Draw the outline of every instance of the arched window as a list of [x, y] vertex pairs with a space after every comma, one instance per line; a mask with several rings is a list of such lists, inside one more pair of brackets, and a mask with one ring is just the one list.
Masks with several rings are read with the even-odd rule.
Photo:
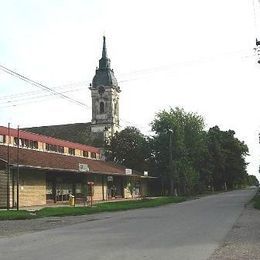
[[104, 112], [104, 102], [100, 102], [100, 114], [103, 114]]

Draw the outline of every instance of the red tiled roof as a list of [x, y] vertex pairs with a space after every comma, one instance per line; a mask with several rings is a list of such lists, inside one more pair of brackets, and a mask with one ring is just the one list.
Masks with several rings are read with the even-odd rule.
[[[88, 151], [91, 152], [100, 153], [100, 151], [98, 148], [86, 145], [75, 143], [72, 142], [59, 139], [38, 134], [33, 133], [22, 130], [19, 131], [20, 137], [20, 138], [29, 139], [27, 140], [37, 141], [54, 145], [57, 145], [65, 147], [71, 148]], [[0, 126], [0, 134], [4, 135], [8, 135], [8, 128], [6, 127]], [[18, 133], [17, 129], [10, 128], [10, 135], [14, 137], [18, 137]]]
[[[41, 168], [45, 169], [54, 170], [74, 171], [79, 171], [79, 164], [87, 164], [90, 172], [94, 173], [107, 174], [125, 175], [125, 167], [121, 165], [116, 164], [99, 160], [93, 160], [79, 157], [53, 153], [20, 148], [19, 151], [19, 165], [35, 168]], [[10, 146], [10, 164], [17, 165], [17, 148]], [[0, 144], [0, 160], [4, 160], [7, 161], [7, 155], [8, 147]]]

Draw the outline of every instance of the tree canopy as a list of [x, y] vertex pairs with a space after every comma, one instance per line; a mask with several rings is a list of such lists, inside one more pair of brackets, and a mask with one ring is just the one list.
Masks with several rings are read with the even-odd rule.
[[114, 162], [122, 164], [129, 168], [140, 171], [142, 171], [146, 168], [147, 160], [149, 156], [149, 144], [147, 139], [137, 128], [133, 127], [127, 127], [120, 132], [117, 132], [110, 140], [106, 146], [107, 152], [107, 159]]
[[157, 156], [157, 161], [160, 170], [164, 170], [165, 173], [163, 177], [166, 188], [172, 194], [177, 192], [182, 193], [190, 192], [198, 185], [199, 175], [197, 168], [197, 165], [205, 148], [204, 145], [203, 133], [204, 123], [203, 118], [195, 113], [186, 113], [183, 109], [177, 108], [173, 109], [171, 108], [169, 112], [165, 110], [156, 114], [154, 121], [152, 123], [152, 129], [155, 133], [153, 140], [154, 144], [155, 155]]
[[245, 159], [249, 152], [246, 144], [235, 137], [235, 131], [232, 130], [224, 131], [217, 126], [212, 127], [206, 132], [204, 121], [202, 117], [196, 113], [188, 112], [181, 108], [176, 107], [158, 112], [151, 124], [153, 135], [148, 137], [144, 135], [136, 127], [128, 127], [117, 133], [111, 139], [107, 147], [107, 159], [125, 165], [125, 166], [139, 171], [148, 170], [152, 175], [157, 176], [161, 183], [159, 186], [163, 194], [192, 194], [210, 190], [232, 189], [246, 184], [255, 183], [257, 179], [248, 175], [246, 171], [247, 164]]

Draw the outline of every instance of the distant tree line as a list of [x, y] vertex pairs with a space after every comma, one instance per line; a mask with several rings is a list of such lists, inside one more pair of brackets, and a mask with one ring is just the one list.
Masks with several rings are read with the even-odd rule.
[[182, 108], [172, 108], [168, 111], [164, 110], [156, 114], [154, 119], [151, 124], [152, 136], [145, 136], [136, 127], [128, 127], [115, 135], [106, 146], [107, 152], [107, 159], [124, 165], [129, 168], [137, 170], [141, 172], [148, 169], [150, 175], [158, 177], [157, 188], [163, 195], [192, 194], [201, 193], [210, 190], [224, 190], [238, 188], [247, 185], [257, 185], [258, 181], [255, 176], [248, 175], [246, 169], [247, 164], [245, 158], [248, 154], [248, 148], [246, 144], [235, 137], [234, 130], [222, 131], [217, 125], [206, 131], [203, 118], [196, 113], [185, 112]]

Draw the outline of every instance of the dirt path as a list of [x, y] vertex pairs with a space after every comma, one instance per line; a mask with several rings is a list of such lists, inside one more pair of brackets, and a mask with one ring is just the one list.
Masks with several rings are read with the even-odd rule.
[[260, 259], [260, 210], [253, 209], [252, 205], [248, 205], [242, 213], [235, 224], [232, 229], [228, 234], [222, 246], [216, 250], [214, 254], [208, 260], [256, 260]]

